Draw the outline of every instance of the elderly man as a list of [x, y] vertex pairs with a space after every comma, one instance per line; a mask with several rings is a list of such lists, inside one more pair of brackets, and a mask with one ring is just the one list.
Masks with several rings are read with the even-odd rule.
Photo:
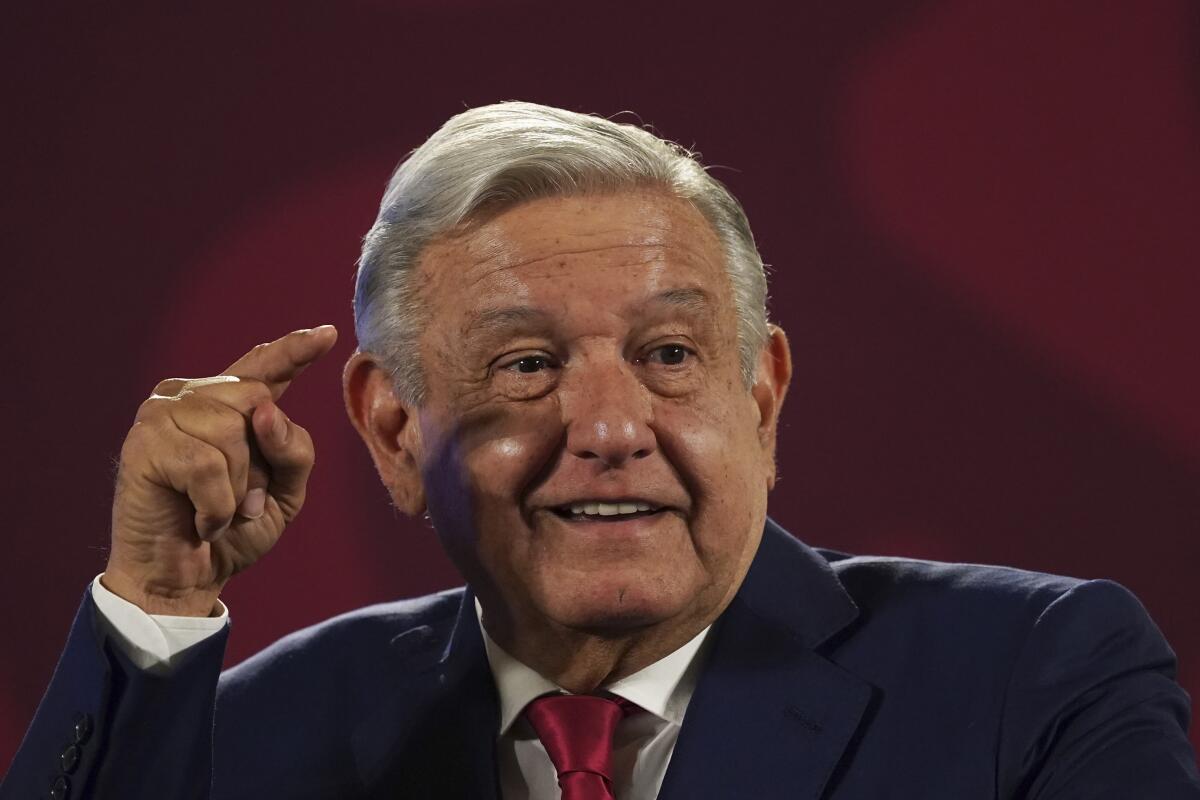
[[332, 327], [296, 332], [255, 348], [215, 378], [163, 381], [142, 406], [121, 452], [108, 568], [88, 589], [60, 665], [0, 795], [117, 798], [878, 798], [1200, 798], [1194, 757], [1186, 739], [1188, 700], [1174, 680], [1174, 656], [1137, 601], [1119, 586], [994, 568], [847, 556], [806, 548], [766, 518], [777, 423], [791, 371], [786, 335], [766, 320], [764, 271], [740, 204], [686, 152], [640, 129], [534, 104], [508, 103], [471, 110], [452, 119], [397, 168], [362, 253], [355, 304], [359, 348], [344, 368], [344, 402], [398, 509], [429, 516], [467, 588], [361, 610], [293, 635], [229, 672], [219, 674], [228, 621], [220, 590], [271, 548], [302, 506], [314, 451], [310, 436], [275, 405], [292, 380], [334, 344]]

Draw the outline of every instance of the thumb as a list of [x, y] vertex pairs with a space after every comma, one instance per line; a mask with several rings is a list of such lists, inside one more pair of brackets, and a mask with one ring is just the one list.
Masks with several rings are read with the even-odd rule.
[[304, 502], [307, 484], [315, 459], [313, 443], [310, 435], [304, 428], [291, 421], [278, 406], [270, 401], [256, 407], [252, 416], [252, 425], [259, 450], [270, 471], [270, 479], [266, 488], [269, 495], [274, 498], [283, 513], [284, 522], [288, 523], [296, 516]]

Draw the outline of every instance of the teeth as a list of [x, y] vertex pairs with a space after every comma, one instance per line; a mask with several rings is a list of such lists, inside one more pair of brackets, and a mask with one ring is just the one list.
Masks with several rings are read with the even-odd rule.
[[639, 512], [650, 511], [652, 506], [642, 502], [628, 503], [587, 502], [572, 504], [568, 507], [573, 515], [607, 516], [631, 514]]

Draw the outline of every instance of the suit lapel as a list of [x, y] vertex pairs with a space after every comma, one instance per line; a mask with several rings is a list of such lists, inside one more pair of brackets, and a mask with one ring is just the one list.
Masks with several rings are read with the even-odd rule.
[[357, 726], [351, 743], [365, 797], [434, 797], [447, 799], [494, 800], [498, 795], [495, 742], [499, 725], [498, 701], [475, 615], [473, 594], [467, 589], [449, 634], [422, 625], [398, 636], [392, 643], [399, 659], [394, 669], [398, 682], [380, 702], [378, 710]]
[[[853, 623], [858, 610], [824, 559], [768, 520], [761, 546], [739, 592], [714, 629], [701, 678], [694, 693], [659, 796], [664, 800], [690, 800], [697, 797], [818, 798], [848, 751], [872, 697], [872, 687], [821, 656], [820, 645]], [[498, 796], [495, 742], [499, 725], [497, 697], [475, 615], [473, 595], [467, 589], [452, 624], [422, 625], [394, 638], [396, 684], [381, 694], [378, 710], [359, 724], [352, 738], [353, 752], [365, 798], [436, 797], [442, 800], [495, 800]]]
[[818, 798], [850, 746], [872, 696], [871, 686], [819, 655], [818, 646], [852, 623], [858, 611], [823, 558], [769, 521], [761, 545], [743, 586], [717, 625], [702, 675], [692, 698], [659, 796], [665, 800], [685, 800], [697, 797]]

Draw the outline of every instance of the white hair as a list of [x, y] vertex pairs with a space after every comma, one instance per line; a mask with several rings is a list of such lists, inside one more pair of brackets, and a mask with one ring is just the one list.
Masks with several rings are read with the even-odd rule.
[[708, 221], [722, 245], [736, 309], [741, 373], [747, 387], [753, 384], [758, 354], [768, 338], [765, 271], [742, 206], [698, 161], [695, 154], [640, 127], [542, 105], [523, 102], [505, 102], [468, 110], [451, 118], [396, 168], [384, 194], [377, 218], [364, 240], [358, 267], [354, 304], [356, 335], [361, 349], [379, 357], [401, 399], [417, 407], [425, 400], [425, 381], [417, 344], [428, 319], [415, 278], [420, 254], [433, 238], [527, 200], [587, 193], [656, 188], [691, 203]]

